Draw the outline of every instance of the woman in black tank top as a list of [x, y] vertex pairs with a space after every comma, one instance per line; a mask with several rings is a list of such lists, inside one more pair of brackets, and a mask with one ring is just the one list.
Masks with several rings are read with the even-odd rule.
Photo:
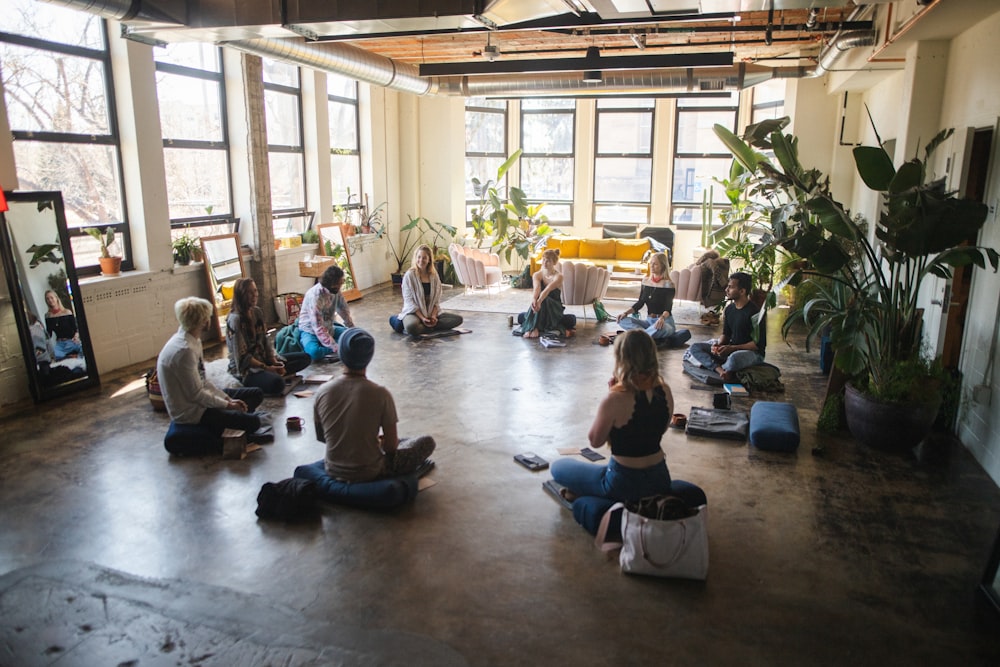
[[660, 376], [655, 342], [644, 330], [634, 329], [617, 336], [615, 343], [615, 369], [608, 394], [602, 402], [589, 433], [590, 446], [597, 449], [607, 443], [611, 444], [611, 460], [607, 466], [600, 466], [569, 458], [557, 460], [551, 466], [553, 480], [566, 488], [564, 495], [569, 501], [581, 496], [592, 496], [625, 502], [636, 501], [642, 498], [671, 492], [671, 478], [660, 443], [673, 411], [673, 398], [669, 388]]

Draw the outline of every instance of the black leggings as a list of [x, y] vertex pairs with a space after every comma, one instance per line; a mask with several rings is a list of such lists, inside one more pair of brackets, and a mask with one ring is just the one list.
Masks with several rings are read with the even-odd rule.
[[261, 389], [253, 387], [222, 389], [229, 397], [235, 400], [241, 400], [247, 405], [248, 411], [244, 412], [220, 408], [207, 408], [199, 423], [219, 434], [228, 428], [246, 431], [248, 433], [252, 433], [259, 429], [261, 424], [260, 419], [254, 412], [263, 400], [263, 393]]

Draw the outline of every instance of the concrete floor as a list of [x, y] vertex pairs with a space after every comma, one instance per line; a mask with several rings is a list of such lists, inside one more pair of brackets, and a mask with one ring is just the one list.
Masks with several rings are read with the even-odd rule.
[[[1000, 520], [1000, 492], [969, 454], [958, 448], [944, 467], [927, 468], [903, 457], [862, 449], [848, 437], [817, 436], [814, 426], [824, 386], [815, 355], [783, 345], [772, 317], [768, 359], [782, 368], [786, 399], [798, 405], [803, 443], [795, 456], [761, 452], [740, 443], [695, 438], [670, 429], [663, 442], [672, 475], [701, 485], [709, 497], [711, 566], [707, 583], [625, 576], [591, 544], [591, 538], [540, 488], [548, 473], [530, 473], [511, 459], [528, 450], [554, 461], [557, 447], [582, 445], [612, 368], [611, 351], [592, 342], [613, 324], [584, 323], [565, 349], [548, 349], [510, 335], [504, 313], [463, 313], [474, 334], [416, 343], [389, 330], [385, 318], [398, 307], [398, 293], [382, 289], [351, 305], [356, 319], [378, 339], [371, 377], [393, 389], [404, 434], [431, 433], [438, 441], [434, 486], [420, 493], [414, 504], [390, 515], [328, 507], [319, 522], [295, 527], [258, 521], [253, 510], [260, 485], [290, 476], [295, 465], [320, 459], [324, 448], [312, 436], [311, 398], [267, 402], [275, 417], [277, 441], [243, 461], [170, 458], [161, 446], [167, 417], [152, 412], [140, 381], [147, 364], [105, 376], [101, 390], [25, 410], [0, 424], [0, 665], [200, 664], [741, 665], [1000, 665], [1000, 639], [976, 625], [972, 599]], [[712, 400], [681, 373], [681, 350], [662, 353], [662, 367], [682, 412]], [[303, 433], [285, 433], [286, 415], [306, 417]], [[102, 599], [105, 610], [80, 610], [74, 601]], [[712, 330], [694, 327], [695, 340], [708, 338]]]

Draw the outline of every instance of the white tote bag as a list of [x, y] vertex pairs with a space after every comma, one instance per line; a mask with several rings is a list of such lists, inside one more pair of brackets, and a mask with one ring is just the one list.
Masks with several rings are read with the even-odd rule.
[[647, 518], [624, 509], [622, 519], [622, 537], [623, 543], [619, 558], [622, 571], [628, 573], [677, 578], [704, 580], [707, 575], [709, 558], [707, 534], [707, 506], [696, 507], [696, 514], [687, 518], [672, 520], [659, 520]]

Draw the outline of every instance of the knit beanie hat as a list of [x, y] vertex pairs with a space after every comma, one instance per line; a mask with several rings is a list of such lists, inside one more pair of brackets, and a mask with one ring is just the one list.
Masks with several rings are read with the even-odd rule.
[[347, 367], [354, 370], [360, 370], [366, 368], [373, 356], [375, 343], [373, 337], [366, 331], [360, 328], [349, 328], [342, 334], [338, 342], [338, 354], [342, 363]]

